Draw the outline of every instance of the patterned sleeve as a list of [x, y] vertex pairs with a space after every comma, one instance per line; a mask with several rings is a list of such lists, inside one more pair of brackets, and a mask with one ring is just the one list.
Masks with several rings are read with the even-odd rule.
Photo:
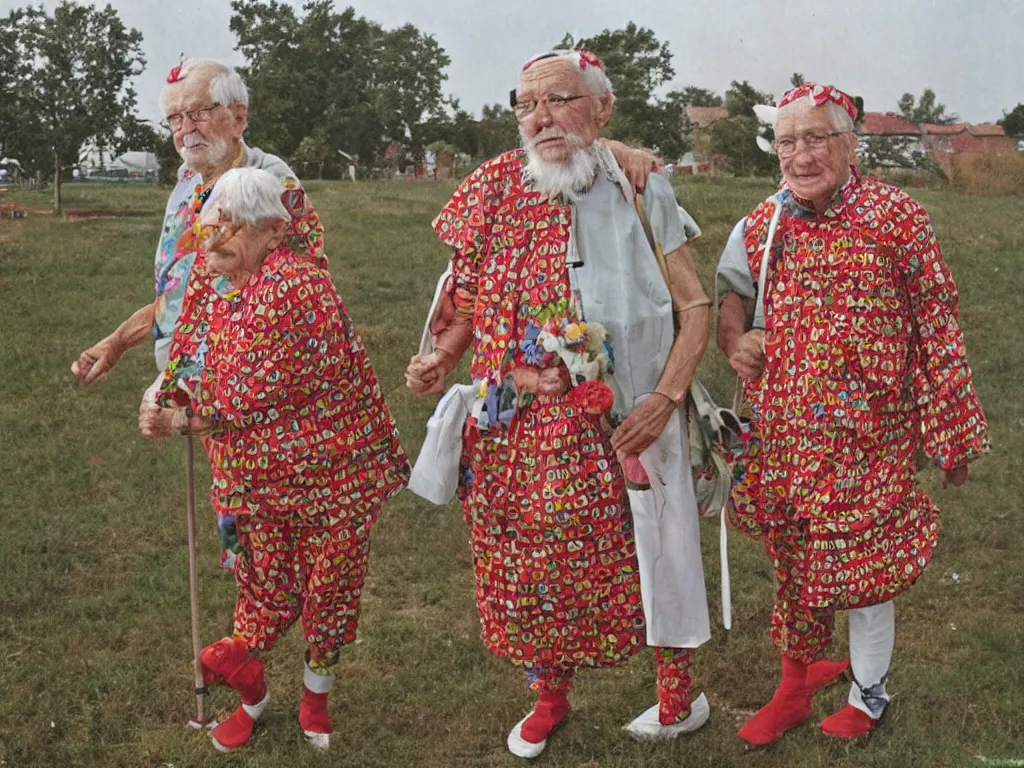
[[310, 395], [322, 385], [323, 371], [329, 360], [330, 319], [325, 305], [301, 278], [289, 278], [286, 284], [274, 283], [264, 294], [263, 306], [254, 315], [262, 324], [212, 366], [206, 366], [193, 389], [192, 406], [197, 414], [229, 426], [243, 428], [261, 420], [267, 411], [284, 414], [303, 407]]
[[951, 274], [944, 260], [928, 215], [921, 206], [907, 198], [895, 204], [906, 217], [906, 224], [895, 231], [901, 261], [901, 265], [916, 327], [916, 360], [914, 376], [914, 394], [921, 413], [925, 452], [944, 470], [955, 469], [988, 450], [987, 424], [974, 388], [959, 320], [958, 293]]
[[323, 269], [327, 268], [327, 259], [324, 248], [324, 230], [318, 215], [298, 179], [292, 176], [286, 176], [281, 180], [285, 190], [282, 195], [282, 201], [293, 218], [284, 239], [289, 248], [297, 254], [304, 255], [316, 266]]
[[444, 207], [431, 225], [442, 242], [453, 249], [451, 264], [454, 277], [454, 300], [457, 310], [472, 311], [475, 306], [481, 265], [489, 244], [494, 213], [498, 205], [495, 175], [500, 173], [503, 156], [490, 161], [479, 167], [457, 188], [449, 202]]

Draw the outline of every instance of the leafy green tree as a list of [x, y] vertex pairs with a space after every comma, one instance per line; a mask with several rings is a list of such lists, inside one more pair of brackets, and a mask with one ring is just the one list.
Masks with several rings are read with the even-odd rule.
[[444, 100], [440, 91], [449, 59], [435, 39], [408, 24], [390, 31], [356, 13], [351, 7], [337, 13], [331, 0], [309, 0], [298, 10], [276, 0], [233, 0], [231, 26], [247, 64], [241, 69], [251, 90], [249, 136], [269, 151], [291, 158], [307, 138], [302, 154], [305, 163], [322, 156], [325, 174], [340, 166], [330, 153], [340, 149], [358, 155], [364, 163], [373, 163], [393, 141], [404, 145], [414, 157], [420, 157], [432, 123], [443, 122]]
[[1003, 118], [997, 122], [1004, 128], [1005, 133], [1010, 136], [1019, 137], [1024, 137], [1024, 104], [1018, 104], [1015, 108], [1008, 113], [1004, 112]]
[[778, 171], [778, 162], [774, 156], [764, 152], [756, 145], [760, 124], [753, 111], [753, 106], [760, 104], [774, 104], [774, 98], [771, 94], [758, 91], [747, 81], [733, 81], [725, 95], [725, 106], [729, 111], [729, 117], [714, 123], [710, 128], [710, 150], [720, 162], [724, 162], [734, 174], [741, 176], [757, 176], [774, 177]]
[[723, 106], [723, 100], [721, 96], [710, 90], [693, 86], [687, 86], [681, 90], [673, 92], [680, 103], [685, 106], [702, 107], [719, 107]]
[[605, 30], [593, 37], [576, 40], [570, 35], [565, 35], [558, 48], [581, 48], [596, 54], [604, 62], [616, 96], [615, 110], [605, 132], [608, 137], [653, 148], [669, 159], [680, 156], [690, 147], [683, 115], [685, 104], [678, 98], [659, 98], [655, 93], [675, 76], [675, 72], [671, 64], [672, 56], [668, 43], [659, 41], [653, 31], [630, 22], [624, 29]]
[[[81, 147], [90, 140], [102, 151], [115, 146], [120, 136], [133, 129], [136, 94], [130, 83], [146, 64], [141, 52], [142, 34], [125, 26], [111, 5], [100, 8], [63, 0], [49, 15], [41, 7], [13, 11], [0, 27], [0, 33], [6, 52], [0, 56], [0, 79], [13, 84], [12, 97], [0, 110], [0, 131], [4, 131], [5, 150], [15, 153], [30, 172], [41, 173], [49, 166], [54, 175], [54, 205], [61, 209], [61, 183], [64, 170], [77, 162]], [[13, 67], [6, 62], [12, 51], [17, 60]]]
[[954, 113], [947, 113], [945, 105], [938, 103], [936, 95], [932, 89], [926, 88], [918, 100], [910, 93], [904, 93], [898, 102], [900, 113], [909, 121], [916, 124], [926, 123], [944, 125], [956, 123], [960, 118]]
[[802, 73], [795, 72], [791, 76], [790, 81], [791, 87], [796, 88], [806, 83], [805, 79]]

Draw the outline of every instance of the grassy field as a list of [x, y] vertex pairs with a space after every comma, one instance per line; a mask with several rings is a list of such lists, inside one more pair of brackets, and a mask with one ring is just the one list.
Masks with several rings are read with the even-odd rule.
[[[190, 767], [195, 766], [514, 766], [504, 744], [507, 731], [532, 705], [521, 674], [485, 651], [478, 635], [467, 534], [457, 506], [435, 507], [406, 492], [388, 505], [376, 530], [358, 642], [344, 653], [331, 706], [337, 732], [329, 754], [315, 754], [302, 742], [295, 715], [301, 692], [302, 638], [294, 631], [266, 660], [273, 700], [251, 747], [235, 756], [216, 755], [205, 736], [184, 729], [193, 707], [184, 511], [183, 445], [179, 441], [143, 442], [136, 430], [137, 401], [155, 373], [147, 344], [128, 354], [108, 381], [94, 390], [78, 389], [68, 369], [71, 359], [152, 297], [152, 257], [167, 189], [69, 186], [67, 208], [129, 208], [135, 217], [72, 223], [46, 216], [0, 220], [0, 678], [0, 766]], [[537, 764], [547, 766], [957, 766], [1024, 757], [1024, 492], [1023, 431], [1024, 257], [1021, 198], [982, 198], [921, 191], [962, 292], [962, 316], [975, 377], [991, 426], [994, 453], [976, 464], [967, 488], [942, 491], [937, 470], [924, 471], [922, 481], [944, 510], [941, 545], [921, 582], [897, 603], [897, 649], [889, 688], [895, 695], [887, 719], [866, 743], [836, 743], [819, 734], [815, 722], [842, 706], [845, 685], [818, 695], [814, 720], [769, 749], [747, 752], [734, 734], [739, 724], [771, 696], [779, 664], [766, 633], [772, 598], [770, 567], [757, 542], [732, 537], [735, 627], [727, 634], [717, 621], [711, 642], [695, 654], [695, 684], [709, 694], [713, 717], [704, 730], [666, 745], [636, 745], [619, 728], [655, 701], [652, 657], [645, 652], [620, 669], [579, 674], [572, 713]], [[309, 188], [326, 226], [332, 273], [370, 352], [411, 455], [415, 456], [432, 403], [411, 398], [405, 391], [401, 372], [418, 343], [424, 312], [447, 255], [427, 226], [452, 189], [442, 184], [313, 184]], [[680, 198], [706, 230], [695, 251], [706, 286], [732, 223], [772, 190], [761, 183], [692, 181], [679, 187]], [[214, 518], [199, 490], [203, 642], [226, 634], [234, 598], [234, 582], [217, 570]], [[720, 616], [716, 521], [703, 522], [706, 573], [713, 616]], [[722, 400], [731, 396], [732, 382], [720, 353], [711, 349], [700, 374]], [[209, 704], [219, 714], [235, 707], [231, 692], [218, 688]], [[45, 194], [9, 195], [31, 207], [49, 207]], [[839, 623], [835, 653], [845, 652], [845, 623]]]

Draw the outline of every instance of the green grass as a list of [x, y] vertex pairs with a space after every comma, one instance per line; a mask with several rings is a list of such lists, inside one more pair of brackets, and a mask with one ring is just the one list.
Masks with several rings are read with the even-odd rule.
[[[178, 441], [143, 442], [135, 425], [138, 397], [155, 373], [146, 345], [128, 354], [109, 381], [94, 390], [79, 390], [67, 368], [74, 357], [150, 298], [152, 257], [167, 189], [68, 186], [67, 208], [129, 208], [139, 217], [71, 223], [43, 215], [0, 223], [0, 555], [0, 766], [11, 766], [504, 766], [523, 765], [504, 748], [505, 734], [532, 704], [519, 672], [486, 652], [478, 636], [467, 534], [457, 505], [439, 508], [404, 493], [386, 507], [375, 534], [359, 642], [345, 651], [331, 705], [338, 734], [328, 755], [313, 754], [301, 741], [295, 715], [301, 690], [302, 638], [295, 631], [266, 659], [273, 701], [252, 746], [236, 756], [217, 756], [204, 736], [184, 729], [193, 707], [184, 513], [183, 445]], [[890, 689], [896, 695], [886, 721], [866, 744], [828, 742], [810, 722], [766, 750], [746, 752], [734, 734], [740, 722], [770, 697], [777, 680], [777, 660], [766, 634], [772, 593], [769, 565], [757, 542], [732, 537], [735, 627], [727, 634], [717, 624], [711, 641], [695, 654], [695, 683], [709, 694], [713, 719], [700, 733], [655, 747], [629, 742], [619, 727], [654, 702], [653, 659], [644, 653], [620, 669], [579, 674], [573, 711], [538, 766], [980, 766], [974, 756], [1024, 758], [1024, 527], [1020, 522], [1024, 441], [1012, 435], [1024, 428], [1024, 400], [1016, 390], [1024, 376], [1021, 267], [1024, 251], [1019, 199], [970, 197], [921, 190], [961, 289], [962, 317], [977, 385], [990, 420], [994, 453], [977, 464], [966, 489], [942, 492], [937, 471], [924, 471], [922, 480], [944, 511], [940, 549], [920, 583], [897, 603], [898, 633]], [[407, 395], [401, 373], [418, 343], [423, 317], [446, 256], [428, 223], [452, 189], [442, 184], [313, 184], [309, 189], [325, 223], [333, 276], [365, 340], [410, 453], [415, 457], [432, 404]], [[706, 230], [695, 253], [706, 285], [731, 225], [771, 190], [758, 183], [691, 181], [680, 186], [680, 198]], [[215, 521], [199, 491], [203, 640], [210, 643], [228, 630], [234, 583], [217, 571]], [[716, 522], [703, 522], [705, 563], [713, 617], [720, 615]], [[723, 401], [731, 396], [733, 381], [719, 352], [710, 350], [700, 374]], [[840, 707], [847, 690], [841, 685], [817, 697], [816, 721]], [[7, 194], [30, 207], [50, 207], [45, 192]], [[234, 708], [230, 693], [219, 688], [209, 703], [216, 713]], [[836, 653], [846, 649], [844, 622], [836, 634]]]

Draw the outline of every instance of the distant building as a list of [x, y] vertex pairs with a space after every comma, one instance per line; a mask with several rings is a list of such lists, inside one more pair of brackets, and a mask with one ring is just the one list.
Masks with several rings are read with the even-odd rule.
[[947, 173], [956, 155], [974, 155], [992, 152], [1011, 152], [1017, 150], [1017, 143], [1013, 138], [1006, 136], [1002, 126], [994, 123], [969, 124], [959, 123], [949, 125], [927, 124], [914, 124], [898, 114], [890, 112], [885, 113], [867, 112], [859, 131], [863, 148], [867, 136], [903, 137], [898, 145], [908, 160], [912, 160], [912, 153], [929, 154]]

